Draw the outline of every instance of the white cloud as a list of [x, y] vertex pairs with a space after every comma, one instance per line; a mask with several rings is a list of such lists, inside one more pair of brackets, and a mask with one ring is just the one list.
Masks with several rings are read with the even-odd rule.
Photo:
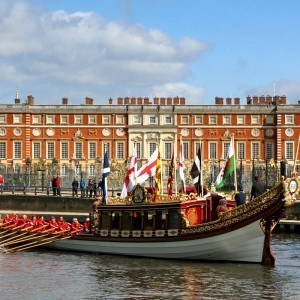
[[[41, 100], [50, 103], [55, 98], [65, 97], [70, 89], [79, 102], [86, 96], [105, 98], [111, 95], [124, 97], [126, 92], [131, 92], [133, 96], [143, 96], [137, 93], [147, 92], [160, 89], [160, 92], [165, 92], [164, 97], [173, 96], [168, 93], [177, 91], [177, 96], [185, 96], [179, 93], [186, 93], [196, 98], [203, 93], [203, 89], [194, 87], [181, 83], [189, 73], [189, 64], [197, 59], [207, 49], [207, 45], [201, 41], [185, 37], [176, 42], [164, 33], [157, 29], [148, 30], [139, 25], [119, 22], [106, 22], [98, 15], [92, 12], [77, 12], [71, 14], [61, 10], [52, 12], [48, 11], [42, 11], [24, 1], [13, 2], [5, 1], [0, 4], [0, 67], [0, 89], [7, 89], [19, 84], [21, 92], [29, 90], [36, 98], [39, 104]], [[90, 94], [86, 95], [88, 89]], [[7, 95], [7, 91], [2, 95]]]
[[197, 87], [189, 84], [181, 83], [183, 82], [180, 82], [176, 83], [167, 83], [163, 85], [159, 86], [154, 86], [153, 89], [152, 96], [155, 97], [166, 97], [166, 95], [169, 97], [175, 97], [177, 96], [186, 98], [186, 103], [192, 105], [192, 104], [196, 105], [205, 104], [201, 102], [205, 99], [204, 98], [205, 90], [201, 87]]

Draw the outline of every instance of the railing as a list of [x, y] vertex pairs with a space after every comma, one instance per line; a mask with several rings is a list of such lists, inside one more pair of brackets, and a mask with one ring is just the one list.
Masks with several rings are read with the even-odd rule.
[[[97, 195], [102, 195], [102, 190], [98, 188], [96, 189], [89, 189], [89, 187], [78, 189], [77, 194], [70, 188], [60, 187], [62, 188], [49, 187], [51, 186], [43, 187], [41, 186], [21, 187], [13, 185], [3, 185], [0, 189], [0, 195], [6, 194], [17, 195], [23, 194], [24, 195], [32, 195], [59, 196], [78, 197], [87, 198], [94, 197]], [[121, 191], [112, 188], [107, 190], [110, 196], [114, 196]]]

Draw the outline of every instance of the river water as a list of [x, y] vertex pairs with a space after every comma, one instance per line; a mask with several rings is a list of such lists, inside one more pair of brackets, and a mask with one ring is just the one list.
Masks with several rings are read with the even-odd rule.
[[0, 299], [133, 299], [271, 299], [300, 299], [300, 235], [275, 234], [272, 239], [273, 251], [276, 257], [276, 267], [266, 267], [259, 264], [193, 262], [101, 255], [95, 255], [83, 253], [49, 251], [45, 249], [31, 250], [10, 254], [0, 252]]

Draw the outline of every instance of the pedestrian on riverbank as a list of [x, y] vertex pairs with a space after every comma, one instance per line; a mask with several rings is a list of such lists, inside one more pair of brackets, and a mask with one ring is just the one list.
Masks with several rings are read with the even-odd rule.
[[0, 192], [3, 192], [3, 188], [4, 182], [3, 176], [4, 175], [0, 174]]
[[80, 185], [81, 197], [85, 197], [85, 190], [86, 184], [84, 180], [82, 178], [80, 181]]
[[78, 197], [78, 190], [79, 184], [76, 178], [75, 177], [72, 183], [72, 193], [73, 197]]

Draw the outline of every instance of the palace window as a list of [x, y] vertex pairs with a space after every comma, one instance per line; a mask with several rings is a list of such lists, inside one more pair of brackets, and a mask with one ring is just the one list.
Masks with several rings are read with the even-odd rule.
[[167, 159], [171, 159], [172, 155], [172, 143], [167, 142], [166, 144], [165, 142], [165, 146], [164, 148], [165, 152], [164, 155], [165, 153], [164, 158]]
[[223, 116], [223, 124], [231, 124], [231, 117], [229, 116]]
[[157, 148], [157, 144], [155, 143], [149, 143], [149, 158], [151, 156], [156, 149]]
[[96, 142], [90, 142], [89, 145], [89, 158], [92, 159], [96, 159]]
[[170, 116], [165, 116], [165, 124], [171, 124], [172, 122], [172, 117]]
[[74, 124], [82, 124], [82, 116], [80, 115], [74, 115]]
[[94, 115], [89, 115], [88, 118], [88, 123], [91, 124], [96, 124], [96, 116]]
[[6, 134], [6, 130], [2, 127], [1, 129], [0, 127], [0, 136], [4, 136]]
[[216, 123], [217, 125], [217, 117], [215, 116], [209, 116], [209, 124], [215, 125]]
[[223, 145], [223, 159], [227, 159], [229, 149], [230, 145], [230, 142], [224, 142]]
[[14, 114], [13, 117], [13, 123], [14, 123], [17, 124], [15, 123], [20, 124], [22, 121], [22, 116], [19, 114]]
[[294, 143], [292, 142], [286, 142], [285, 145], [285, 158], [288, 160], [293, 160], [294, 158]]
[[285, 115], [285, 124], [294, 124], [294, 115]]
[[93, 164], [91, 165], [89, 165], [89, 175], [91, 176], [95, 176], [95, 165]]
[[69, 157], [69, 146], [67, 142], [62, 142], [61, 145], [61, 159], [68, 159]]
[[33, 115], [32, 118], [32, 123], [35, 124], [40, 124], [41, 122], [41, 116], [39, 115]]
[[68, 172], [68, 166], [66, 165], [62, 165], [61, 168], [61, 173], [60, 171], [61, 176], [67, 176]]
[[188, 124], [189, 120], [188, 116], [181, 116], [181, 124]]
[[54, 124], [55, 123], [55, 119], [54, 115], [47, 115], [46, 118], [46, 124]]
[[83, 157], [82, 147], [82, 143], [80, 142], [76, 142], [75, 145], [75, 158], [80, 159]]
[[265, 124], [268, 125], [273, 125], [274, 123], [274, 116], [266, 116], [265, 120]]
[[245, 124], [245, 116], [237, 116], [237, 124], [240, 125]]
[[155, 116], [150, 116], [149, 119], [149, 124], [156, 124], [157, 123], [156, 118]]
[[203, 117], [201, 116], [195, 116], [195, 124], [203, 124]]
[[122, 142], [118, 143], [117, 144], [117, 159], [123, 159], [124, 157], [124, 143]]
[[141, 117], [137, 115], [133, 116], [133, 124], [141, 124]]
[[21, 159], [22, 157], [21, 148], [22, 150], [21, 144], [22, 146], [21, 142], [14, 142], [14, 158], [17, 159]]
[[102, 118], [102, 124], [110, 124], [110, 116], [108, 115], [103, 115]]
[[5, 159], [6, 157], [6, 143], [4, 142], [0, 142], [0, 159]]
[[266, 145], [266, 159], [271, 159], [273, 158], [274, 160], [274, 143], [267, 142]]
[[183, 142], [183, 149], [184, 159], [189, 159], [189, 146], [188, 148], [189, 144], [185, 142], [184, 144]]
[[69, 122], [69, 120], [68, 115], [61, 115], [60, 118], [60, 124], [68, 124]]
[[245, 158], [245, 143], [237, 143], [237, 159], [240, 160], [244, 160]]
[[103, 156], [104, 158], [104, 154], [107, 152], [108, 157], [110, 160], [110, 143], [103, 143]]
[[47, 145], [47, 158], [49, 159], [53, 159], [54, 157], [54, 142], [48, 142]]
[[141, 143], [140, 142], [136, 142], [135, 145], [137, 158], [140, 159], [141, 159]]
[[251, 124], [255, 124], [258, 125], [259, 123], [259, 116], [257, 115], [252, 115], [251, 118]]
[[209, 145], [209, 159], [216, 159], [217, 157], [217, 143], [213, 142], [210, 142]]
[[122, 116], [117, 116], [116, 119], [116, 124], [124, 124], [124, 117]]
[[41, 158], [41, 144], [39, 143], [33, 143], [33, 159], [37, 159]]
[[5, 122], [6, 124], [6, 115], [0, 115], [0, 123], [4, 124]]
[[259, 143], [255, 142], [254, 141], [251, 145], [252, 149], [251, 150], [251, 159], [259, 159]]

